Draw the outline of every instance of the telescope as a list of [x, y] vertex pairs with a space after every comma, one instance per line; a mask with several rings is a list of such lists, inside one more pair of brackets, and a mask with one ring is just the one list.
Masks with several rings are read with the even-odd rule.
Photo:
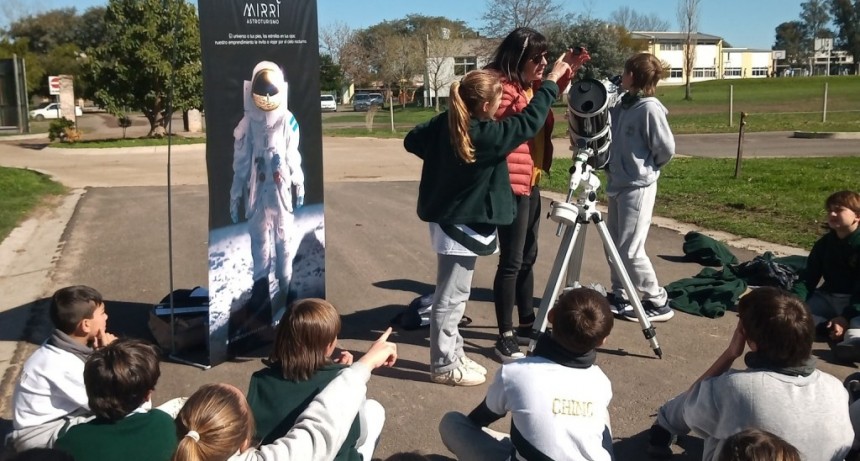
[[593, 169], [602, 169], [606, 167], [610, 158], [609, 147], [612, 141], [611, 130], [611, 119], [608, 109], [616, 104], [619, 97], [620, 84], [620, 77], [615, 77], [609, 80], [603, 81], [592, 79], [584, 79], [572, 84], [568, 94], [568, 120], [571, 149], [575, 152], [574, 160], [582, 156]]

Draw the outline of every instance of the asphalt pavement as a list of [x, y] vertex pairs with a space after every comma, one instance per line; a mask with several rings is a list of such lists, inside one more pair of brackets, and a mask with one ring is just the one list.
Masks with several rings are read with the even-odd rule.
[[[51, 175], [73, 189], [54, 206], [40, 211], [0, 244], [0, 371], [0, 417], [9, 425], [11, 392], [20, 366], [48, 332], [44, 298], [61, 286], [80, 283], [95, 286], [108, 299], [109, 329], [123, 336], [149, 337], [147, 324], [150, 307], [170, 290], [171, 258], [174, 288], [187, 288], [207, 284], [207, 239], [208, 202], [204, 146], [177, 146], [171, 155], [171, 195], [173, 202], [173, 258], [168, 255], [167, 192], [167, 154], [164, 148], [95, 151], [42, 148], [38, 140], [0, 143], [0, 165], [33, 168]], [[365, 138], [325, 138], [324, 143], [327, 297], [343, 314], [342, 346], [360, 354], [414, 296], [432, 291], [436, 259], [428, 244], [426, 226], [414, 214], [420, 162], [402, 150], [401, 141]], [[599, 350], [598, 363], [613, 382], [614, 399], [610, 408], [617, 459], [640, 459], [647, 440], [647, 431], [660, 404], [688, 387], [726, 346], [736, 322], [733, 312], [715, 320], [679, 313], [668, 323], [655, 324], [664, 359], [656, 360], [637, 324], [617, 321], [607, 344]], [[386, 408], [387, 420], [376, 455], [382, 459], [396, 452], [417, 450], [441, 460], [451, 456], [438, 439], [437, 424], [446, 410], [468, 411], [480, 402], [488, 387], [455, 388], [429, 383], [427, 330], [397, 331], [391, 338], [399, 345], [400, 359], [394, 368], [378, 371], [369, 383], [369, 394]], [[191, 392], [206, 382], [228, 382], [246, 390], [250, 374], [261, 366], [259, 357], [245, 357], [205, 369], [166, 359], [154, 398], [156, 404]], [[496, 335], [491, 290], [496, 258], [479, 258], [467, 313], [475, 321], [463, 330], [468, 354], [494, 372], [498, 367], [491, 350]], [[647, 247], [663, 284], [698, 273], [703, 267], [682, 260], [683, 234], [695, 228], [656, 218]], [[747, 137], [759, 147], [747, 150], [748, 156], [809, 155], [809, 150], [857, 154], [834, 140], [796, 140], [778, 132]], [[733, 156], [737, 148], [736, 136], [678, 136], [680, 154]], [[560, 243], [553, 222], [542, 223], [540, 253], [536, 270], [536, 295], [541, 295]], [[596, 231], [588, 232], [582, 282], [608, 284], [608, 268]], [[783, 254], [804, 254], [802, 250], [720, 235], [742, 262], [768, 249]], [[855, 368], [832, 364], [826, 344], [816, 343], [814, 350], [823, 369], [842, 379]], [[701, 459], [701, 439], [685, 436], [676, 450], [679, 460]], [[508, 418], [493, 425], [496, 430], [508, 431]], [[567, 140], [557, 141], [557, 156], [567, 149]], [[546, 210], [552, 197], [548, 194], [543, 202]]]

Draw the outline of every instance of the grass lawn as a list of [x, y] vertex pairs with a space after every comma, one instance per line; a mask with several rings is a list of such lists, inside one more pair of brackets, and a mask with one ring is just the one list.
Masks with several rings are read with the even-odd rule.
[[[741, 111], [748, 113], [746, 130], [753, 132], [776, 131], [860, 131], [860, 76], [833, 76], [825, 77], [737, 79], [711, 81], [692, 84], [692, 101], [684, 101], [684, 86], [658, 86], [657, 96], [669, 110], [669, 123], [676, 134], [738, 132]], [[357, 136], [368, 135], [365, 125], [366, 113], [346, 111], [323, 119], [324, 132], [330, 136]], [[394, 106], [395, 126], [401, 138], [414, 125], [427, 120], [437, 113], [432, 109]], [[390, 116], [387, 108], [375, 113], [372, 136], [399, 137], [390, 133]], [[566, 106], [558, 102], [554, 107], [556, 121], [553, 136], [567, 137], [567, 124], [564, 117]], [[827, 122], [822, 122], [825, 82], [828, 87]], [[729, 104], [730, 86], [734, 95], [733, 124], [729, 127]], [[341, 134], [340, 130], [348, 130], [350, 134]]]
[[9, 233], [35, 208], [44, 201], [47, 196], [55, 196], [65, 193], [65, 187], [51, 180], [46, 176], [34, 171], [0, 167], [0, 188], [3, 192], [0, 196], [0, 241], [4, 240]]
[[[734, 159], [676, 158], [663, 169], [659, 182], [655, 214], [710, 229], [729, 232], [741, 236], [808, 249], [824, 231], [822, 226], [826, 225], [824, 199], [833, 192], [845, 189], [857, 189], [856, 172], [860, 170], [860, 157], [841, 157], [835, 158], [749, 159], [743, 161], [740, 179], [734, 179]], [[567, 192], [571, 159], [559, 158], [553, 162], [548, 189], [563, 193]], [[600, 201], [605, 204], [605, 195], [600, 193]], [[601, 172], [602, 181], [605, 186], [605, 178]]]

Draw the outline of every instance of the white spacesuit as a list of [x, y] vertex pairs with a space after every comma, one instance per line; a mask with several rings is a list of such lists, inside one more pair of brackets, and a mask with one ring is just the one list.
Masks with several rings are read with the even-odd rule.
[[[266, 303], [269, 299], [269, 276], [273, 261], [279, 288], [289, 302], [291, 296], [289, 290], [292, 271], [290, 254], [289, 233], [293, 220], [293, 209], [302, 206], [304, 199], [304, 178], [299, 150], [299, 128], [296, 118], [287, 108], [288, 85], [280, 68], [272, 62], [264, 61], [255, 66], [251, 81], [244, 81], [244, 116], [234, 130], [233, 180], [230, 192], [230, 215], [234, 224], [239, 221], [240, 204], [244, 198], [244, 206], [251, 242], [254, 287], [252, 291], [252, 303]], [[272, 310], [277, 310], [280, 306], [272, 306]]]

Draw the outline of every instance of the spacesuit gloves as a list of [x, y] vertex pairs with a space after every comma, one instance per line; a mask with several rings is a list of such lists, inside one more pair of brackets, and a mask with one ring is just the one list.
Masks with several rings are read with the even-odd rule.
[[301, 208], [303, 206], [305, 193], [303, 184], [295, 184], [295, 209]]
[[230, 199], [230, 217], [233, 224], [238, 223], [239, 219], [238, 213], [239, 211], [239, 199]]

